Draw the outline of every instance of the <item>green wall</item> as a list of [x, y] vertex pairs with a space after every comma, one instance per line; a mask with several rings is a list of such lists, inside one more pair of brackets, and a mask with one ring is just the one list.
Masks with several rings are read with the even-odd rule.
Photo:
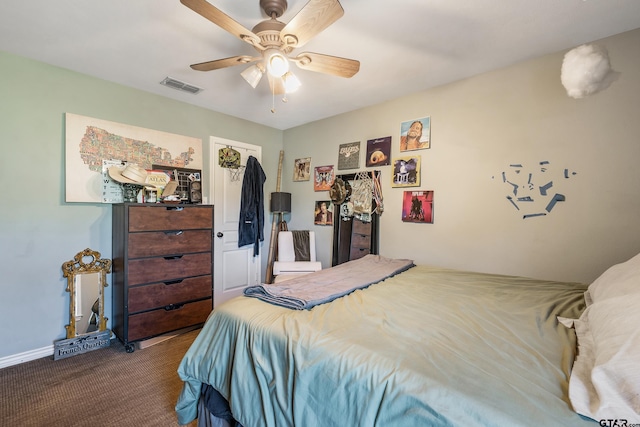
[[[0, 331], [0, 358], [45, 348], [57, 339], [65, 337], [65, 326], [68, 322], [68, 295], [61, 268], [62, 263], [71, 259], [78, 252], [88, 247], [98, 251], [106, 258], [111, 258], [111, 205], [75, 203], [65, 203], [64, 123], [66, 112], [152, 129], [199, 138], [203, 141], [205, 164], [203, 171], [206, 195], [208, 183], [209, 136], [214, 136], [263, 146], [262, 165], [268, 177], [265, 187], [266, 194], [274, 191], [279, 151], [282, 147], [283, 132], [275, 129], [91, 77], [5, 53], [0, 51], [0, 144], [2, 148], [0, 178], [5, 185], [0, 193], [1, 207], [0, 214], [0, 317], [3, 326]], [[107, 288], [105, 298], [108, 318], [111, 311], [111, 289]], [[268, 231], [264, 246], [268, 248]]]

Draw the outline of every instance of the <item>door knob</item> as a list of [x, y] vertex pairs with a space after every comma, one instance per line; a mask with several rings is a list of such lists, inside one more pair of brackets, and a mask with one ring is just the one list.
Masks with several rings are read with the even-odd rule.
[[223, 233], [222, 232], [219, 232], [215, 235], [219, 238], [222, 238], [223, 237]]

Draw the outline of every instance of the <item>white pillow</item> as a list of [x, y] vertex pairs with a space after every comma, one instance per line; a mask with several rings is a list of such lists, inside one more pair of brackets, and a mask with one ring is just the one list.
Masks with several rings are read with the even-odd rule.
[[606, 298], [627, 295], [630, 293], [640, 292], [640, 254], [639, 254], [627, 261], [613, 266], [607, 270], [589, 286], [588, 292], [593, 303]]
[[574, 364], [569, 383], [569, 397], [576, 412], [596, 420], [607, 419], [626, 419], [630, 423], [640, 423], [640, 254], [627, 262], [613, 266], [590, 285], [587, 297], [590, 295], [592, 302], [574, 324], [578, 341], [578, 355]]

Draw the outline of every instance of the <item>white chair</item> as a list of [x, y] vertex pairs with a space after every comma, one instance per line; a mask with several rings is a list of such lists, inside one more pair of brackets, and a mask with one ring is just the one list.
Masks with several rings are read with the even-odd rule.
[[315, 232], [309, 230], [309, 261], [296, 261], [294, 245], [293, 231], [280, 231], [278, 234], [278, 251], [277, 261], [274, 262], [273, 269], [273, 273], [276, 277], [274, 283], [282, 282], [282, 281], [321, 270], [322, 268], [321, 262], [316, 261], [315, 236]]

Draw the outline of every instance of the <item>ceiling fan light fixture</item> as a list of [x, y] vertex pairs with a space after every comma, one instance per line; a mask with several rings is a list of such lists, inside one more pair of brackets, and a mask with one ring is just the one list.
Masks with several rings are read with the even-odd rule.
[[300, 69], [348, 78], [356, 74], [360, 67], [359, 61], [322, 54], [309, 52], [289, 57], [292, 51], [303, 46], [337, 20], [344, 15], [344, 11], [338, 0], [309, 0], [287, 24], [277, 19], [287, 10], [287, 0], [259, 0], [260, 7], [270, 18], [257, 23], [251, 31], [239, 23], [206, 0], [179, 0], [187, 7], [237, 38], [251, 45], [259, 52], [259, 56], [241, 55], [193, 64], [191, 68], [198, 71], [211, 71], [246, 63], [248, 68], [239, 74], [255, 89], [263, 75], [267, 76], [270, 89], [274, 97], [295, 91], [302, 85], [297, 77], [290, 72], [290, 61], [295, 62]]
[[281, 77], [286, 74], [289, 70], [289, 63], [287, 59], [283, 54], [283, 53], [276, 49], [269, 49], [264, 52], [267, 71], [274, 77]]
[[249, 67], [242, 72], [241, 76], [255, 89], [260, 81], [264, 72], [264, 67], [260, 64], [256, 64]]
[[285, 87], [285, 93], [292, 93], [296, 91], [300, 88], [301, 84], [300, 80], [293, 73], [289, 71], [284, 74], [283, 79], [284, 89]]

